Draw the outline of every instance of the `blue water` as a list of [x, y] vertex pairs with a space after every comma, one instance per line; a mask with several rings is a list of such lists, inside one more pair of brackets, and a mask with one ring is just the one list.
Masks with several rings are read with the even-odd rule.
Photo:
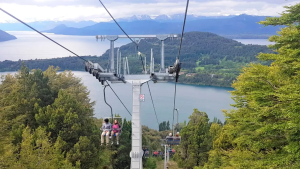
[[[15, 40], [0, 42], [0, 61], [9, 60], [16, 61], [20, 59], [22, 60], [39, 59], [45, 59], [61, 57], [74, 56], [73, 54], [69, 52], [40, 35], [34, 32], [30, 31], [9, 31], [7, 32], [17, 37], [17, 39]], [[49, 33], [44, 33], [48, 36], [62, 45], [66, 47], [77, 54], [81, 56], [92, 56], [96, 55], [99, 56], [103, 54], [106, 50], [110, 48], [110, 44], [109, 41], [102, 41], [97, 42], [95, 36], [79, 36], [57, 35]], [[119, 47], [130, 42], [126, 39], [120, 39], [115, 42], [115, 47]]]
[[[188, 120], [188, 118], [192, 113], [194, 108], [206, 112], [211, 120], [216, 117], [223, 121], [225, 120], [221, 109], [231, 109], [230, 104], [234, 103], [229, 92], [233, 90], [232, 88], [228, 88], [204, 86], [193, 85], [177, 84], [177, 91], [176, 108], [179, 109], [179, 122], [183, 122], [184, 120]], [[160, 83], [154, 84], [153, 82], [149, 82], [155, 105], [159, 122], [166, 121], [170, 121], [172, 124], [173, 116], [174, 83]], [[104, 103], [103, 94], [103, 87], [93, 76], [86, 72], [74, 71], [75, 76], [80, 77], [84, 85], [86, 85], [90, 93], [90, 98], [94, 101], [96, 101], [94, 108], [95, 117], [110, 117], [110, 108]], [[152, 105], [147, 85], [142, 85], [142, 94], [145, 94], [145, 102], [141, 102], [141, 114], [142, 124], [158, 130], [158, 125]], [[130, 111], [132, 110], [132, 85], [127, 83], [128, 84], [111, 84], [112, 87]], [[106, 91], [107, 101], [113, 108], [114, 113], [120, 114], [122, 117], [126, 117], [127, 119], [131, 119], [131, 117], [113, 93], [108, 87]], [[7, 72], [0, 72], [0, 76], [9, 73]], [[176, 114], [174, 121], [177, 121]]]
[[248, 45], [246, 44], [261, 45], [270, 45], [275, 43], [273, 42], [268, 41], [268, 39], [232, 39], [242, 43]]

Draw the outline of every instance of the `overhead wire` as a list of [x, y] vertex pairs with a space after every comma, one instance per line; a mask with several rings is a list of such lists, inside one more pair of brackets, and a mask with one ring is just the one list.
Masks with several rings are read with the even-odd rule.
[[16, 17], [8, 12], [1, 8], [0, 9], [0, 10], [7, 14], [8, 15], [17, 20], [31, 29], [43, 36], [49, 40], [63, 48], [73, 54], [86, 62], [88, 62], [87, 60], [78, 55], [74, 52], [65, 47], [52, 39], [49, 37], [45, 35], [39, 31], [35, 29], [21, 20]]
[[143, 56], [140, 56], [141, 62], [141, 63], [143, 66], [142, 66], [144, 73], [146, 71], [144, 65], [144, 63], [142, 57]]
[[153, 99], [152, 95], [148, 81], [147, 83], [148, 87], [151, 98], [152, 103], [155, 114], [158, 125], [159, 128], [159, 123], [156, 111]]
[[[108, 85], [104, 85], [103, 94], [104, 92], [104, 102], [110, 107], [111, 113], [111, 117], [113, 121], [113, 111], [111, 105], [107, 103], [106, 98], [106, 90], [105, 90]], [[108, 84], [108, 83], [107, 82], [107, 84]]]
[[[180, 43], [177, 59], [179, 60], [180, 57], [182, 44], [184, 31], [186, 22], [187, 12], [188, 12], [189, 0], [187, 0], [185, 13], [183, 25], [182, 30]], [[175, 83], [174, 98], [173, 114], [172, 127], [174, 133], [174, 118], [175, 112], [176, 102], [177, 86], [177, 80]]]
[[132, 116], [132, 115], [128, 109], [127, 108], [119, 97], [116, 93], [106, 79], [106, 82], [116, 96], [122, 104], [129, 114]]
[[[99, 0], [99, 1], [104, 8], [110, 16], [121, 30], [136, 46], [137, 51], [138, 51], [138, 47], [139, 47], [137, 42], [134, 41], [125, 31], [119, 24], [112, 15], [106, 7], [101, 0]], [[145, 71], [143, 61], [142, 62], [142, 66], [144, 71]]]
[[188, 10], [189, 0], [187, 0], [186, 8], [185, 13], [184, 21], [182, 29], [181, 38], [180, 43], [179, 50], [178, 54], [177, 59], [179, 59], [181, 53], [181, 49], [183, 38], [184, 31], [185, 27], [187, 14]]
[[[156, 111], [153, 99], [149, 84], [147, 81], [147, 84], [151, 98], [152, 104], [155, 114], [158, 125], [159, 128], [159, 122]], [[142, 57], [140, 55], [140, 57], [142, 64], [143, 65], [144, 65]], [[143, 66], [143, 70], [146, 71], [144, 67]]]
[[129, 36], [118, 23], [108, 10], [102, 2], [101, 0], [99, 0], [99, 1], [105, 9], [107, 12], [118, 26], [129, 39], [134, 43], [135, 43], [135, 44], [138, 48], [138, 44], [130, 37]]

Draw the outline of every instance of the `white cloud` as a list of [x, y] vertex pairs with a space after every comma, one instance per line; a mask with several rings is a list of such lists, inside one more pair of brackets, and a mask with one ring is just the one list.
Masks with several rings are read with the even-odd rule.
[[[27, 22], [50, 20], [54, 21], [63, 20], [69, 20], [78, 21], [82, 20], [107, 21], [111, 19], [98, 1], [99, 0], [19, 0], [1, 0], [0, 7]], [[295, 4], [300, 1], [290, 0], [289, 1], [283, 0], [243, 0], [245, 1], [237, 0], [195, 0], [190, 1], [189, 14], [206, 16], [221, 15], [232, 15], [245, 13], [251, 15], [261, 15], [276, 16], [284, 10], [283, 6]], [[183, 13], [185, 8], [186, 1], [180, 0], [133, 0], [129, 1], [119, 0], [105, 0], [104, 2], [112, 14], [116, 18], [125, 17], [129, 17], [133, 15], [139, 15], [146, 14], [154, 16], [165, 14], [169, 15]], [[1, 12], [0, 13], [0, 22], [15, 22], [12, 18]]]

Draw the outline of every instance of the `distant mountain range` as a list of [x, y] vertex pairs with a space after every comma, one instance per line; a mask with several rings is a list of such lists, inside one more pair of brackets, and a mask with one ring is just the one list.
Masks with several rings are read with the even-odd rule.
[[[144, 20], [151, 20], [159, 22], [182, 22], [184, 18], [184, 14], [177, 14], [173, 15], [159, 15], [155, 17], [152, 17], [148, 15], [135, 15], [131, 17], [129, 17], [117, 19], [117, 21], [122, 22], [130, 22]], [[236, 15], [222, 16], [203, 16], [187, 15], [187, 19], [188, 21], [204, 19], [214, 19], [227, 18], [231, 18], [235, 16]]]
[[[55, 28], [55, 27], [63, 24], [69, 26], [69, 27], [80, 28], [93, 25], [97, 23], [98, 22], [90, 21], [82, 21], [78, 22], [70, 21], [37, 21], [39, 22], [34, 22], [28, 23], [28, 24], [36, 29], [41, 31], [43, 30], [47, 30]], [[0, 23], [0, 29], [6, 31], [29, 31], [32, 30], [21, 23]]]
[[[54, 28], [60, 25], [66, 25], [67, 27], [80, 28], [81, 28], [94, 25], [98, 23], [99, 22], [89, 21], [82, 21], [78, 22], [72, 21], [38, 21], [36, 22], [30, 22], [29, 25], [30, 25], [38, 30], [49, 30]], [[129, 22], [145, 20], [151, 20], [159, 22], [176, 22], [183, 21], [184, 15], [182, 14], [178, 14], [174, 15], [170, 15], [172, 16], [164, 15], [160, 15], [155, 17], [151, 17], [148, 15], [135, 15], [131, 17], [122, 18], [118, 18], [117, 21], [120, 22]], [[22, 24], [20, 23], [0, 23], [0, 29], [6, 31], [29, 31], [30, 29]], [[200, 16], [188, 15], [187, 18], [190, 21], [200, 19], [204, 19], [223, 18], [227, 18], [234, 17], [233, 15], [227, 16]], [[112, 24], [113, 21], [108, 22]]]
[[[72, 21], [39, 21], [35, 22], [31, 22], [28, 24], [41, 31], [46, 30], [50, 30], [56, 27], [61, 25], [65, 25], [67, 27], [78, 28], [82, 28], [98, 24], [98, 22], [90, 21], [82, 21], [78, 22]], [[130, 17], [122, 18], [118, 18], [117, 21], [120, 22], [125, 22], [146, 21], [153, 21], [161, 23], [177, 22], [181, 23], [183, 22], [184, 14], [176, 14], [174, 15], [160, 15], [153, 17], [154, 16], [144, 15], [135, 15]], [[4, 31], [29, 31], [30, 29], [20, 23], [0, 23], [0, 29]], [[227, 19], [236, 17], [236, 15], [222, 16], [203, 16], [187, 15], [187, 21], [206, 20], [223, 19]], [[113, 23], [113, 21], [109, 21], [111, 22], [105, 22], [108, 23]], [[257, 17], [259, 18], [261, 16], [254, 16], [252, 17]], [[104, 21], [102, 24], [105, 23]]]
[[0, 42], [7, 41], [15, 39], [18, 39], [16, 37], [5, 32], [1, 30], [0, 31]]
[[[187, 20], [185, 31], [188, 32], [194, 31], [209, 32], [215, 33], [224, 36], [230, 36], [233, 38], [268, 38], [266, 37], [276, 34], [280, 27], [265, 27], [257, 23], [260, 21], [265, 20], [266, 16], [239, 15], [234, 17], [216, 18], [201, 19], [191, 20]], [[125, 21], [119, 22], [123, 29], [129, 34], [163, 34], [180, 33], [182, 28], [182, 21], [178, 22], [159, 22], [154, 19], [162, 20], [166, 20], [170, 17], [161, 15], [161, 16], [155, 18], [150, 20], [148, 16], [140, 16], [140, 19], [135, 21], [128, 19]], [[69, 27], [65, 25], [60, 25], [52, 29], [43, 32], [59, 34], [70, 35], [87, 35], [91, 36], [100, 35], [112, 35], [123, 34], [115, 23], [107, 22], [99, 23], [94, 25], [81, 28]], [[178, 15], [171, 17], [175, 20], [180, 18], [182, 18]], [[134, 19], [139, 18], [136, 15]]]

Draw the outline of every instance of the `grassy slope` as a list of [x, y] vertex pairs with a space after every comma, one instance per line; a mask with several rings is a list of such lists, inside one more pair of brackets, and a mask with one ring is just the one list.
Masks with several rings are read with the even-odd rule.
[[[174, 161], [169, 161], [168, 165], [169, 169], [182, 169], [178, 167], [176, 162]], [[164, 169], [164, 161], [158, 161], [157, 164], [157, 169]]]

